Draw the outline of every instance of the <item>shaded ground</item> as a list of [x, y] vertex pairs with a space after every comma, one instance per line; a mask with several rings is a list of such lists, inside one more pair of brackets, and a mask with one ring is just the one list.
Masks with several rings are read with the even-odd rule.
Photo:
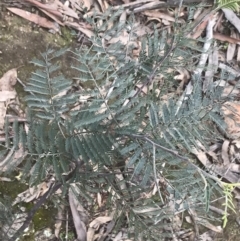
[[[18, 72], [18, 76], [24, 83], [30, 75], [33, 69], [33, 65], [29, 65], [29, 61], [35, 57], [40, 56], [40, 53], [46, 51], [47, 48], [61, 48], [67, 46], [76, 46], [73, 41], [73, 36], [70, 29], [64, 28], [62, 30], [62, 35], [55, 34], [55, 35], [33, 25], [27, 21], [18, 17], [13, 15], [6, 12], [2, 12], [0, 16], [0, 22], [1, 20], [0, 29], [0, 76], [10, 69], [15, 68], [21, 67]], [[67, 69], [71, 60], [68, 56], [65, 56], [64, 60], [63, 58], [62, 70], [67, 77], [69, 74], [69, 68]]]

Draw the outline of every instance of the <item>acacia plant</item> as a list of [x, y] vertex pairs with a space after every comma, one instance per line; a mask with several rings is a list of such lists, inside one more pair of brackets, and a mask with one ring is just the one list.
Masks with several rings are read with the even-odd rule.
[[[177, 83], [170, 69], [184, 67], [192, 72], [197, 56], [197, 45], [192, 45], [182, 31], [174, 31], [174, 36], [163, 30], [160, 34], [157, 29], [141, 40], [141, 48], [138, 55], [132, 55], [136, 46], [129, 41], [126, 46], [120, 42], [105, 45], [106, 39], [119, 36], [123, 30], [134, 36], [134, 21], [107, 29], [108, 20], [104, 19], [101, 29], [96, 29], [96, 37], [91, 39], [91, 46], [84, 46], [70, 51], [76, 65], [68, 67], [78, 73], [73, 82], [62, 75], [58, 59], [68, 50], [56, 51], [49, 49], [31, 62], [38, 67], [28, 81], [26, 87], [27, 123], [16, 122], [12, 125], [7, 122], [5, 128], [6, 142], [1, 145], [1, 156], [8, 159], [6, 168], [10, 171], [16, 168], [12, 163], [16, 151], [20, 148], [24, 150], [24, 159], [18, 167], [22, 172], [21, 181], [28, 181], [31, 187], [54, 177], [51, 187], [28, 213], [24, 225], [8, 239], [13, 241], [28, 225], [39, 206], [52, 197], [57, 189], [62, 188], [62, 198], [66, 194], [66, 190], [70, 187], [77, 193], [80, 201], [93, 202], [93, 198], [98, 192], [107, 194], [107, 210], [114, 213], [115, 229], [127, 228], [130, 238], [137, 240], [163, 240], [174, 235], [175, 231], [173, 219], [177, 214], [193, 210], [204, 219], [215, 219], [209, 209], [209, 204], [219, 190], [216, 184], [207, 171], [202, 169], [193, 153], [193, 148], [198, 148], [200, 144], [206, 148], [214, 141], [222, 139], [219, 129], [223, 131], [225, 125], [220, 114], [221, 103], [226, 100], [221, 96], [222, 87], [217, 85], [209, 86], [206, 92], [202, 92], [202, 79], [192, 75], [193, 90], [190, 95], [184, 91], [181, 98], [175, 94]], [[92, 88], [73, 89], [73, 85], [86, 84]], [[9, 208], [2, 204], [1, 212], [5, 213]], [[10, 215], [0, 215], [2, 219], [7, 216], [10, 223]], [[6, 238], [6, 228], [0, 233]], [[154, 185], [157, 191], [150, 195]], [[112, 18], [120, 15], [117, 11]]]

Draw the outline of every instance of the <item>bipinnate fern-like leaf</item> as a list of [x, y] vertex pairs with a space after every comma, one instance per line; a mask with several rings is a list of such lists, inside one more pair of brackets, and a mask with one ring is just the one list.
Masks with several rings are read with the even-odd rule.
[[[122, 43], [114, 43], [103, 47], [102, 37], [93, 39], [93, 44], [91, 48], [83, 47], [73, 51], [75, 65], [71, 67], [79, 73], [76, 77], [80, 82], [91, 86], [91, 91], [84, 89], [76, 94], [70, 94], [71, 82], [59, 73], [60, 69], [56, 64], [57, 58], [65, 51], [55, 52], [50, 50], [42, 54], [42, 60], [36, 59], [32, 62], [40, 68], [34, 72], [25, 89], [28, 93], [26, 100], [28, 107], [28, 129], [15, 122], [12, 128], [8, 122], [6, 129], [6, 136], [13, 127], [15, 135], [12, 142], [6, 142], [6, 150], [12, 145], [17, 148], [21, 144], [27, 153], [23, 166], [23, 178], [27, 179], [31, 185], [35, 185], [53, 176], [59, 182], [65, 185], [74, 186], [75, 191], [82, 200], [93, 201], [92, 194], [103, 192], [108, 194], [107, 202], [118, 220], [115, 228], [126, 227], [125, 218], [127, 214], [129, 234], [134, 240], [161, 240], [172, 236], [172, 232], [167, 227], [175, 215], [193, 208], [203, 216], [205, 208], [203, 204], [208, 204], [212, 196], [206, 195], [207, 186], [212, 184], [207, 175], [201, 172], [192, 154], [192, 148], [200, 143], [207, 148], [213, 138], [220, 138], [216, 127], [225, 126], [219, 114], [221, 105], [221, 87], [213, 85], [207, 93], [202, 93], [201, 80], [195, 81], [191, 95], [184, 95], [180, 102], [174, 97], [166, 99], [176, 84], [168, 70], [179, 63], [179, 57], [183, 52], [188, 60], [190, 52], [185, 51], [185, 45], [174, 42], [174, 53], [168, 58], [164, 59], [170, 47], [166, 41], [166, 32], [162, 32], [160, 37], [155, 29], [153, 36], [148, 36], [142, 40], [142, 47], [137, 60], [130, 55], [129, 48], [125, 49]], [[64, 176], [74, 170], [72, 177], [66, 181]], [[114, 31], [109, 29], [106, 33], [110, 36], [114, 36]], [[79, 100], [86, 98], [83, 104]], [[154, 69], [153, 78], [149, 79]], [[160, 63], [159, 68], [155, 68]], [[214, 123], [216, 128], [212, 128]]]
[[[56, 73], [60, 66], [51, 62], [56, 59], [54, 58], [58, 57], [66, 51], [61, 51], [58, 53], [54, 53], [53, 50], [48, 50], [47, 52], [42, 54], [43, 60], [34, 59], [31, 63], [42, 68], [33, 73], [30, 80], [24, 90], [30, 94], [25, 97], [28, 106], [33, 110], [35, 110], [36, 114], [39, 118], [46, 119], [50, 120], [59, 118], [62, 114], [67, 112], [71, 104], [75, 103], [76, 99], [71, 95], [65, 96], [66, 92], [71, 88], [71, 81], [67, 80], [62, 74], [57, 75]], [[61, 97], [66, 96], [63, 98]]]

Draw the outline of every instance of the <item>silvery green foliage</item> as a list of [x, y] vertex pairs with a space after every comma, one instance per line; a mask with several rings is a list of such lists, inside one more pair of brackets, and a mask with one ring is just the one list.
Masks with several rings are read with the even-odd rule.
[[[172, 222], [174, 216], [192, 208], [204, 218], [212, 218], [211, 213], [207, 213], [209, 203], [216, 191], [214, 183], [196, 168], [197, 162], [192, 154], [192, 148], [201, 144], [207, 148], [212, 141], [221, 138], [217, 128], [224, 128], [224, 124], [220, 115], [221, 87], [213, 86], [203, 94], [201, 80], [194, 80], [193, 92], [179, 104], [177, 96], [165, 100], [177, 84], [168, 70], [176, 66], [188, 67], [192, 52], [187, 49], [182, 37], [175, 38], [174, 50], [156, 71], [152, 83], [152, 89], [148, 89], [146, 94], [138, 93], [136, 87], [145, 84], [158, 62], [162, 60], [170, 47], [166, 42], [167, 33], [163, 31], [160, 35], [156, 30], [153, 35], [142, 39], [142, 49], [137, 60], [130, 55], [130, 51], [119, 42], [108, 46], [103, 46], [103, 36], [92, 39], [91, 47], [84, 46], [71, 52], [76, 64], [68, 67], [78, 72], [76, 79], [82, 83], [88, 83], [92, 87], [75, 92], [71, 91], [72, 81], [66, 79], [59, 68], [58, 59], [66, 50], [55, 51], [50, 49], [32, 61], [38, 68], [32, 75], [25, 89], [28, 112], [28, 132], [23, 128], [22, 124], [15, 123], [13, 127], [7, 123], [6, 134], [14, 127], [14, 141], [5, 146], [6, 152], [13, 144], [16, 149], [21, 145], [27, 153], [23, 166], [23, 176], [31, 185], [36, 185], [53, 175], [65, 187], [74, 182], [78, 186], [79, 199], [93, 202], [92, 193], [106, 192], [108, 196], [106, 209], [115, 211], [116, 231], [123, 227], [129, 229], [129, 236], [136, 240], [161, 240], [172, 236], [174, 229]], [[64, 176], [76, 166], [77, 159], [81, 161], [81, 168], [76, 170], [71, 178], [66, 183]], [[156, 177], [160, 178], [159, 191], [150, 196]], [[109, 37], [125, 27], [120, 26], [119, 29], [108, 30]], [[122, 178], [117, 177], [118, 172], [122, 172]]]

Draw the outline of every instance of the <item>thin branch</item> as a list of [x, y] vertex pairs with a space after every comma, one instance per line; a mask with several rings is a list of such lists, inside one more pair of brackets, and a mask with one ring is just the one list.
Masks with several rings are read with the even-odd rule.
[[134, 134], [130, 134], [128, 135], [136, 138], [141, 139], [142, 139], [152, 144], [153, 145], [154, 145], [163, 150], [179, 158], [188, 162], [189, 162], [189, 159], [188, 158], [183, 156], [178, 153], [179, 152], [165, 147], [155, 142], [148, 137], [143, 135]]

